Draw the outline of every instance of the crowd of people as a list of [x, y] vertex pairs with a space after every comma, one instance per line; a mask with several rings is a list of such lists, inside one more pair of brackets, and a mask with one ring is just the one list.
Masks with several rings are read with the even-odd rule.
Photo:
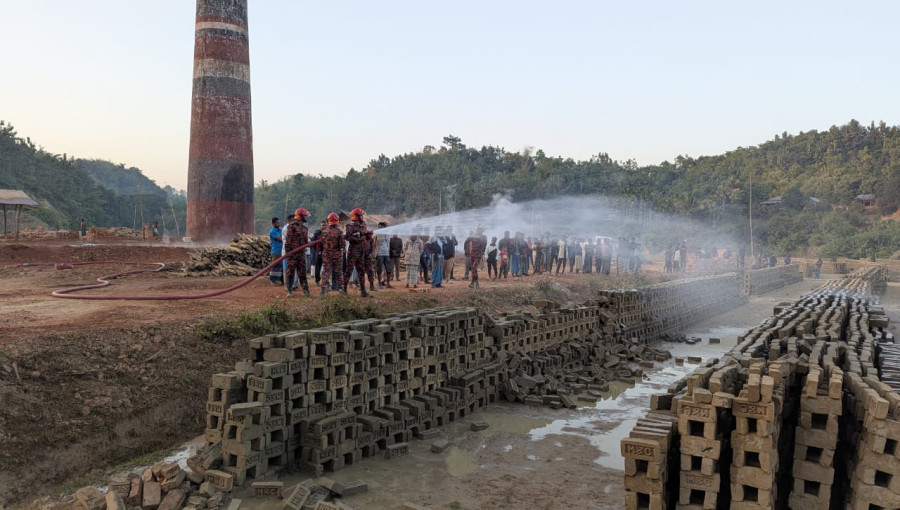
[[[309, 212], [300, 207], [284, 226], [274, 217], [269, 235], [273, 260], [287, 254], [283, 265], [271, 268], [270, 279], [273, 283], [286, 285], [288, 298], [298, 289], [310, 296], [308, 275], [314, 277], [322, 295], [330, 291], [347, 292], [349, 284], [357, 284], [363, 297], [382, 288], [394, 288], [392, 284], [405, 281], [405, 288], [417, 289], [422, 284], [441, 289], [446, 283], [457, 280], [457, 268], [472, 288], [479, 288], [479, 272], [484, 266], [491, 281], [546, 273], [558, 275], [573, 274], [636, 274], [642, 272], [643, 248], [633, 237], [614, 239], [606, 237], [587, 238], [578, 236], [560, 237], [546, 236], [531, 238], [520, 232], [505, 232], [501, 238], [492, 237], [489, 242], [482, 225], [476, 225], [461, 244], [451, 225], [435, 227], [433, 232], [418, 226], [404, 240], [397, 235], [376, 235], [366, 227], [364, 210], [357, 208], [350, 213], [351, 222], [341, 229], [339, 216], [332, 212], [310, 238], [307, 226]], [[666, 250], [666, 271], [686, 270], [687, 246], [683, 241], [678, 247]], [[301, 246], [313, 242], [309, 249], [291, 253]], [[387, 223], [378, 223], [378, 229], [387, 228]], [[401, 279], [401, 260], [405, 270]]]
[[[420, 284], [438, 288], [457, 280], [458, 269], [471, 288], [479, 288], [479, 273], [484, 266], [488, 279], [493, 281], [544, 274], [639, 274], [643, 271], [644, 250], [634, 237], [613, 239], [609, 237], [553, 236], [528, 237], [522, 232], [504, 232], [502, 237], [487, 238], [482, 225], [476, 225], [461, 244], [451, 225], [429, 229], [417, 225], [409, 236], [377, 235], [367, 228], [363, 209], [355, 208], [350, 214], [350, 221], [343, 229], [338, 215], [332, 212], [310, 237], [307, 225], [309, 211], [300, 207], [283, 227], [278, 218], [272, 218], [272, 227], [269, 233], [273, 259], [286, 255], [285, 262], [270, 269], [270, 281], [285, 285], [288, 298], [298, 289], [310, 296], [308, 276], [313, 276], [322, 296], [331, 291], [347, 292], [350, 284], [358, 285], [362, 296], [404, 281], [406, 288], [417, 289]], [[669, 243], [663, 252], [665, 273], [688, 272], [688, 253], [687, 240]], [[775, 256], [758, 254], [752, 262], [751, 269], [774, 267], [778, 262]], [[745, 249], [733, 253], [725, 249], [724, 260], [736, 260], [738, 269], [745, 267]], [[720, 249], [699, 250], [697, 258], [719, 257]], [[384, 229], [389, 226], [381, 221], [376, 229]], [[784, 260], [785, 265], [792, 264], [789, 253]], [[821, 267], [821, 258], [815, 268], [818, 277]], [[312, 242], [306, 251], [297, 249]]]

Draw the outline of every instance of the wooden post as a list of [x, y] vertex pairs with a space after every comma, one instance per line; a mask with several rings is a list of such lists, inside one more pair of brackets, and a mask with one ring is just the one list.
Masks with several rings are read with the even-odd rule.
[[16, 208], [16, 233], [15, 238], [18, 242], [19, 237], [19, 233], [20, 215], [22, 207], [21, 205], [17, 205]]

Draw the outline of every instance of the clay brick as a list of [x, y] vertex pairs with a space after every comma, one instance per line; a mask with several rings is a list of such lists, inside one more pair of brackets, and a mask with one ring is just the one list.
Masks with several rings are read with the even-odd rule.
[[181, 510], [183, 504], [186, 498], [185, 492], [180, 489], [175, 489], [168, 492], [160, 504], [157, 510]]
[[254, 496], [258, 498], [266, 498], [281, 499], [283, 494], [284, 483], [279, 481], [258, 481], [251, 484], [251, 490]]
[[159, 483], [155, 482], [144, 482], [143, 487], [143, 493], [142, 497], [143, 499], [142, 506], [144, 510], [154, 510], [158, 508], [162, 500], [162, 494]]

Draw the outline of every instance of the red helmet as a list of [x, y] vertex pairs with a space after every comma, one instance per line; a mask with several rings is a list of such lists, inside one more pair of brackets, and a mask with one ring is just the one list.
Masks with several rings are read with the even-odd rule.
[[365, 215], [365, 211], [360, 208], [356, 208], [351, 211], [350, 216], [352, 220], [361, 220], [363, 215]]
[[340, 219], [338, 215], [335, 213], [331, 213], [327, 216], [327, 220], [326, 220], [328, 225], [337, 225], [340, 223]]
[[295, 219], [300, 219], [305, 221], [305, 220], [309, 215], [309, 211], [304, 208], [298, 208], [295, 212]]

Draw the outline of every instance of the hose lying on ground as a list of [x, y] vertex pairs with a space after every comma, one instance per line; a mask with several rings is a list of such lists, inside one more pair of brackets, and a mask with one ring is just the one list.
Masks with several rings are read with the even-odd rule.
[[77, 262], [65, 264], [43, 263], [25, 263], [10, 267], [55, 266], [59, 269], [68, 269], [78, 265], [109, 264], [122, 263], [132, 265], [157, 265], [155, 269], [137, 269], [96, 278], [99, 283], [78, 286], [57, 290], [51, 293], [52, 297], [73, 299], [96, 300], [162, 301], [173, 300], [203, 299], [214, 297], [228, 293], [245, 286], [263, 275], [276, 265], [280, 263], [288, 256], [299, 252], [321, 242], [317, 240], [303, 245], [280, 257], [252, 276], [245, 280], [227, 288], [201, 294], [187, 295], [132, 296], [108, 295], [74, 295], [73, 293], [85, 290], [105, 287], [110, 285], [110, 280], [129, 275], [151, 272], [157, 272], [164, 268], [166, 264], [160, 263], [134, 262]]

